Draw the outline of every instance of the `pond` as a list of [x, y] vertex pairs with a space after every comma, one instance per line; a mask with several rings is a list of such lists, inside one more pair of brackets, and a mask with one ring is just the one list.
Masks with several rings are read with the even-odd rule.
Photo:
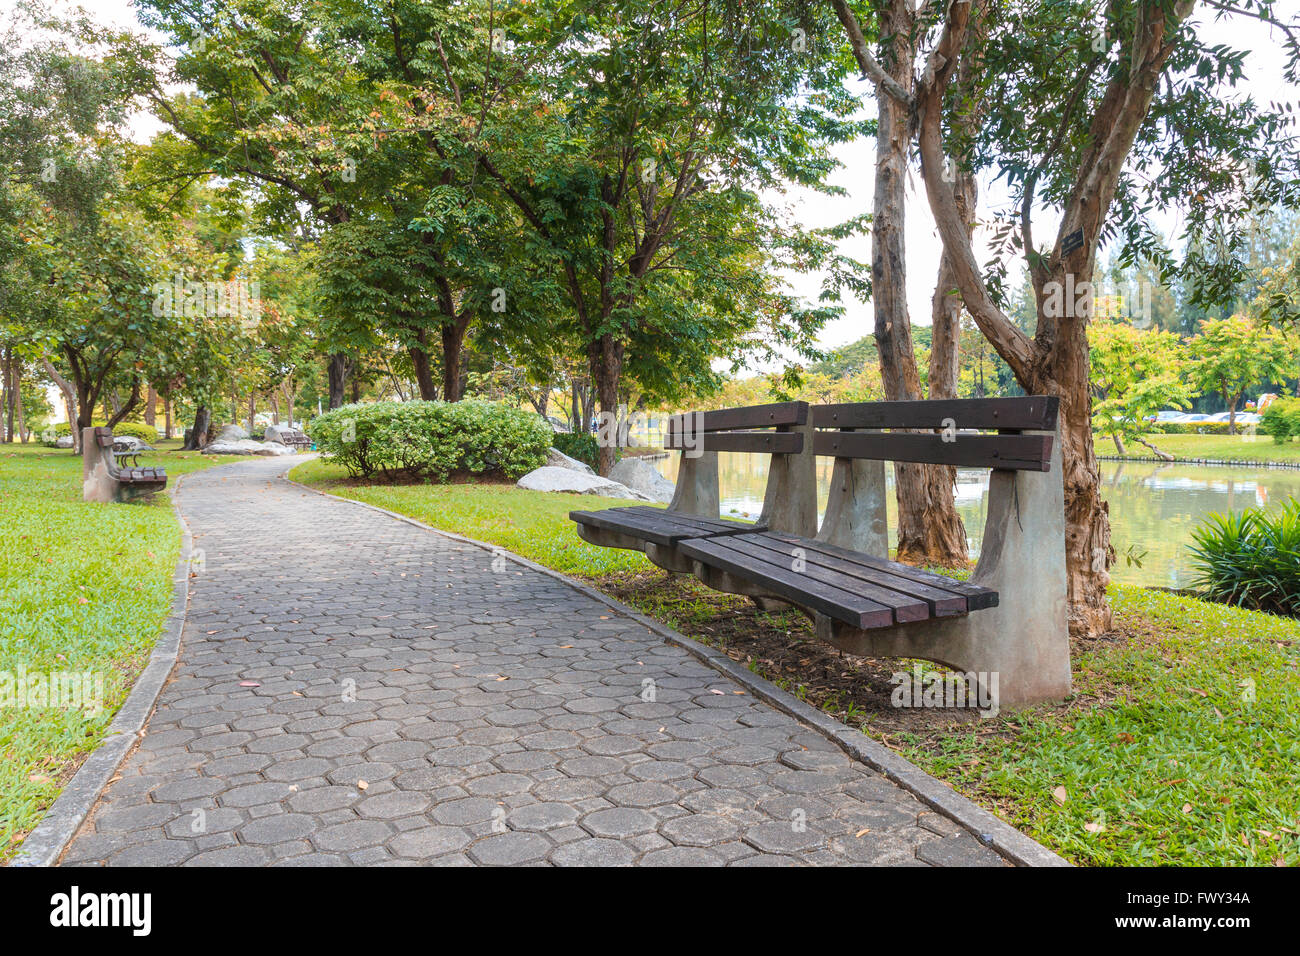
[[[1186, 588], [1194, 575], [1186, 548], [1192, 531], [1209, 512], [1234, 512], [1258, 505], [1278, 504], [1290, 497], [1300, 497], [1300, 470], [1102, 461], [1103, 496], [1109, 502], [1113, 543], [1119, 559], [1110, 572], [1119, 582]], [[719, 475], [723, 514], [758, 517], [766, 485], [768, 455], [720, 453]], [[977, 557], [982, 534], [988, 487], [987, 470], [958, 470], [957, 504], [967, 532], [971, 556]], [[824, 511], [833, 459], [818, 458], [819, 514]], [[662, 474], [675, 481], [678, 456], [673, 454], [655, 461]], [[891, 537], [897, 526], [897, 502], [892, 494], [888, 500]], [[886, 465], [887, 477], [892, 489], [892, 466]]]

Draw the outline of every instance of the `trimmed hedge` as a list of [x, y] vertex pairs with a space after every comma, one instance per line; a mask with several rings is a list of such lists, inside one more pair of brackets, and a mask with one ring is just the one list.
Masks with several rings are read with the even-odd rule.
[[1271, 403], [1264, 413], [1259, 427], [1261, 431], [1272, 436], [1275, 443], [1282, 444], [1294, 437], [1300, 436], [1300, 398], [1279, 398]]
[[[156, 428], [144, 424], [127, 422], [122, 422], [112, 428], [115, 437], [132, 436], [150, 444], [157, 442], [159, 438], [159, 434]], [[40, 432], [47, 446], [54, 447], [58, 438], [71, 436], [71, 425], [66, 422], [60, 422], [53, 426], [52, 431], [44, 429]], [[95, 426], [102, 426], [107, 423], [101, 421], [95, 421]]]
[[473, 400], [452, 403], [437, 401], [382, 402], [345, 405], [315, 418], [306, 429], [325, 456], [343, 465], [353, 477], [369, 477], [379, 474], [390, 480], [427, 478], [440, 483], [455, 475], [490, 476], [514, 479], [545, 464], [554, 434], [548, 423], [539, 416], [497, 403]]
[[[1144, 431], [1149, 434], [1188, 434], [1229, 435], [1229, 423], [1225, 421], [1202, 421], [1189, 423], [1164, 423], [1150, 422], [1145, 424]], [[1239, 419], [1236, 425], [1238, 435], [1247, 432], [1251, 426], [1244, 424]]]

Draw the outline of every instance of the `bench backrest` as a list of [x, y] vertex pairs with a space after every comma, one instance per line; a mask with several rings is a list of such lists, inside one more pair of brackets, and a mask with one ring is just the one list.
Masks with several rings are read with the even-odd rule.
[[[1007, 470], [1049, 471], [1060, 400], [1054, 396], [857, 403], [818, 406], [813, 410], [814, 454], [839, 458], [925, 463]], [[880, 429], [922, 429], [926, 432], [885, 432]], [[996, 435], [974, 433], [996, 429]]]
[[100, 447], [109, 448], [113, 447], [114, 441], [114, 437], [111, 428], [103, 426], [96, 426], [94, 430], [95, 441]]
[[679, 414], [669, 419], [664, 447], [682, 452], [675, 495], [670, 510], [718, 517], [718, 451], [771, 454], [772, 458], [760, 522], [774, 530], [810, 535], [816, 534], [816, 476], [812, 445], [812, 428], [809, 404], [798, 401]]
[[[809, 417], [809, 404], [795, 401], [756, 406], [677, 414], [669, 418], [664, 447], [671, 450], [690, 450], [798, 454], [804, 450], [804, 436], [789, 429], [807, 424]], [[776, 431], [757, 431], [770, 428]]]

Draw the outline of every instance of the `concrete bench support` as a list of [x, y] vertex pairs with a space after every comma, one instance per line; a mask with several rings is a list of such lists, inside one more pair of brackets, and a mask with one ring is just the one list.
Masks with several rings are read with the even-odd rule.
[[1067, 696], [1071, 691], [1061, 449], [1059, 428], [1054, 432], [1024, 432], [1028, 434], [1055, 434], [1049, 472], [998, 470], [991, 471], [987, 516], [979, 562], [970, 582], [998, 591], [999, 605], [967, 616], [934, 619], [873, 630], [855, 629], [820, 614], [815, 615], [818, 636], [849, 653], [862, 656], [918, 658], [933, 661], [962, 672], [997, 676], [997, 704], [1008, 709]]

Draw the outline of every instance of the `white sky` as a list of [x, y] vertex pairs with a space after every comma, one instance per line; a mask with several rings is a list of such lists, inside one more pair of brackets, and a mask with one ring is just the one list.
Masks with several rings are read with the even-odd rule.
[[[1300, 103], [1300, 91], [1282, 81], [1283, 54], [1269, 27], [1244, 17], [1217, 18], [1212, 10], [1200, 4], [1193, 18], [1203, 35], [1237, 49], [1249, 49], [1245, 71], [1248, 79], [1239, 90], [1261, 102], [1285, 99]], [[847, 197], [826, 197], [808, 190], [793, 190], [786, 199], [797, 219], [806, 227], [824, 227], [870, 210], [873, 190], [874, 141], [865, 139], [840, 147], [835, 153], [844, 166], [831, 179], [847, 191]], [[906, 232], [908, 303], [913, 323], [929, 324], [930, 304], [941, 248], [917, 169], [913, 170], [909, 189]], [[844, 345], [872, 332], [871, 303], [848, 301], [844, 317], [825, 326], [818, 343], [826, 349]], [[144, 30], [136, 18], [130, 0], [91, 0], [80, 4], [104, 24]], [[980, 214], [1005, 207], [1006, 190], [994, 188], [986, 178], [980, 182]], [[794, 274], [788, 277], [795, 292], [814, 302], [820, 288], [820, 277]], [[1038, 209], [1033, 216], [1036, 236], [1054, 237], [1058, 219], [1050, 212]], [[841, 243], [842, 252], [864, 262], [870, 262], [870, 242], [867, 236]], [[150, 114], [140, 114], [134, 125], [135, 138], [145, 141], [161, 127]], [[1300, 12], [1300, 0], [1278, 0], [1277, 13], [1287, 19]], [[1157, 223], [1168, 235], [1176, 237], [1181, 224], [1171, 212]], [[862, 92], [865, 112], [874, 116], [875, 106], [864, 81], [853, 86]], [[14, 0], [0, 0], [0, 15], [9, 15]], [[65, 0], [50, 0], [54, 9], [69, 9], [75, 5]], [[984, 256], [977, 243], [977, 255]]]

